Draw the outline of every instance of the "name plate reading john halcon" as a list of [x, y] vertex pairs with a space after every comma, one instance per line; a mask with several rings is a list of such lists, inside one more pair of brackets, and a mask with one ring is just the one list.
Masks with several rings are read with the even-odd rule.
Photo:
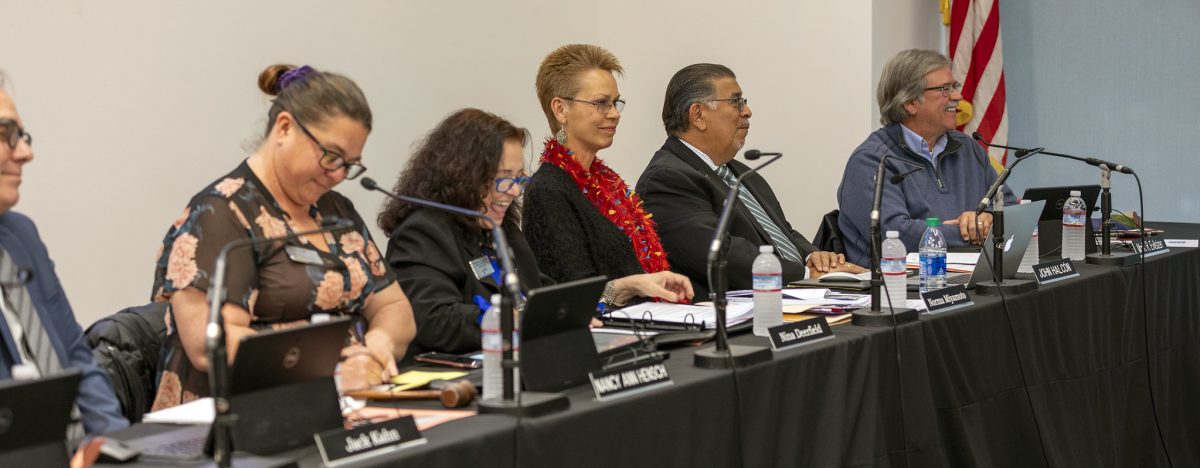
[[768, 329], [768, 335], [770, 339], [772, 350], [777, 351], [834, 337], [831, 327], [824, 317], [815, 317], [808, 319], [779, 325]]
[[1076, 277], [1080, 275], [1079, 274], [1070, 258], [1065, 258], [1035, 265], [1033, 268], [1035, 280], [1041, 285]]
[[589, 377], [597, 400], [603, 401], [631, 395], [647, 391], [656, 388], [669, 385], [673, 383], [662, 360], [657, 359], [597, 372], [589, 372]]
[[925, 304], [929, 314], [940, 313], [974, 304], [964, 286], [963, 285], [955, 285], [944, 288], [921, 293], [921, 297]]

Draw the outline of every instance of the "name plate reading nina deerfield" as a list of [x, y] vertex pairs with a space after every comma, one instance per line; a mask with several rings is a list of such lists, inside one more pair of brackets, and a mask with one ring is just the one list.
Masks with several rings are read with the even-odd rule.
[[1169, 249], [1166, 243], [1163, 239], [1155, 238], [1148, 238], [1143, 242], [1133, 241], [1131, 244], [1135, 253], [1140, 253], [1144, 252], [1144, 257], [1149, 257], [1169, 252]]
[[426, 443], [419, 431], [412, 416], [398, 418], [348, 429], [334, 429], [314, 435], [319, 451], [326, 466], [336, 466], [348, 463], [356, 462], [401, 449]]
[[939, 313], [967, 306], [974, 304], [973, 303], [964, 285], [955, 285], [944, 288], [930, 291], [920, 294], [930, 314]]
[[1070, 278], [1078, 277], [1079, 275], [1070, 258], [1065, 258], [1034, 265], [1033, 270], [1035, 279], [1039, 285], [1046, 284]]
[[597, 372], [589, 372], [589, 376], [597, 400], [604, 401], [644, 392], [656, 388], [673, 384], [666, 368], [661, 359], [657, 359]]
[[825, 317], [815, 317], [795, 322], [787, 323], [768, 328], [768, 335], [770, 339], [772, 350], [777, 351], [834, 337], [832, 330]]

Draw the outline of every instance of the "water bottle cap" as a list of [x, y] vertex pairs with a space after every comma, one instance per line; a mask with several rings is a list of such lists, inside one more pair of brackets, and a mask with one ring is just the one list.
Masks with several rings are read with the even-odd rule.
[[940, 219], [938, 218], [932, 218], [932, 217], [926, 219], [926, 223], [927, 227], [934, 227], [940, 224]]
[[899, 232], [894, 230], [888, 230], [890, 231], [886, 231], [885, 236], [886, 234], [886, 238], [898, 238], [899, 236]]
[[775, 248], [771, 245], [761, 245], [759, 249], [760, 253], [773, 253]]
[[1081, 191], [1077, 190], [1071, 190], [1070, 192], [1070, 196], [1078, 197], [1081, 196]]

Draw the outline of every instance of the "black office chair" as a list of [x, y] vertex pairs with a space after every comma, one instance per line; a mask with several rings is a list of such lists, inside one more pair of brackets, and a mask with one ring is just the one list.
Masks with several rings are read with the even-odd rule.
[[838, 225], [840, 213], [839, 209], [834, 209], [823, 216], [821, 223], [814, 238], [814, 243], [820, 250], [841, 253], [846, 253]]
[[144, 305], [126, 308], [113, 315], [98, 320], [84, 332], [98, 366], [106, 370], [110, 377], [124, 416], [131, 422], [138, 422], [151, 407], [157, 390], [156, 383], [162, 367], [161, 354], [166, 335], [165, 314], [169, 306], [168, 302], [155, 302]]

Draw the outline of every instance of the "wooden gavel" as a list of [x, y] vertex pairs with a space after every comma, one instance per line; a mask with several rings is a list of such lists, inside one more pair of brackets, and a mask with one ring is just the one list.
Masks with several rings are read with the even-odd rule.
[[381, 400], [440, 400], [443, 406], [447, 408], [457, 408], [469, 405], [478, 395], [474, 384], [466, 380], [448, 382], [441, 390], [417, 390], [397, 391], [375, 390], [362, 390], [346, 392], [347, 396], [360, 399]]

